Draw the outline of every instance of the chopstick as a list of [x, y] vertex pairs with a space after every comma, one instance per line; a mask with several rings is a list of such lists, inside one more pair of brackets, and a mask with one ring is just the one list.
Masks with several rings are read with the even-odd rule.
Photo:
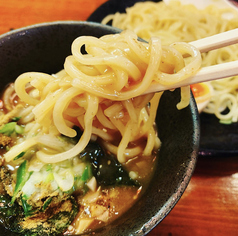
[[216, 49], [231, 45], [237, 43], [238, 43], [238, 28], [236, 29], [231, 30], [221, 33], [211, 36], [201, 39], [191, 42], [189, 43], [199, 49], [200, 52], [207, 52]]
[[[211, 66], [201, 68], [195, 75], [188, 78], [175, 84], [167, 85], [162, 85], [158, 83], [154, 82], [151, 85], [144, 93], [145, 94], [167, 90], [169, 90], [194, 84], [204, 82], [225, 78], [233, 76], [238, 75], [238, 61], [231, 61], [233, 62], [228, 62]], [[222, 33], [211, 36], [191, 42], [189, 43], [199, 49], [200, 52], [206, 52], [233, 44], [238, 43], [238, 28], [233, 30], [227, 31]]]

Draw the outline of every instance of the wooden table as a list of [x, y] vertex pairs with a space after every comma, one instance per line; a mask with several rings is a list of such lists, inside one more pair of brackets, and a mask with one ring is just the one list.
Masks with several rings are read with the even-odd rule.
[[[148, 236], [163, 235], [174, 236], [178, 235], [187, 236], [207, 236], [220, 235], [224, 236], [229, 235], [229, 236], [238, 235], [238, 157], [199, 157], [197, 165], [193, 176], [185, 192], [179, 202], [171, 212]], [[89, 15], [100, 5], [107, 0], [0, 0], [0, 34], [6, 33], [10, 30], [29, 25], [44, 22], [63, 20], [86, 20]]]

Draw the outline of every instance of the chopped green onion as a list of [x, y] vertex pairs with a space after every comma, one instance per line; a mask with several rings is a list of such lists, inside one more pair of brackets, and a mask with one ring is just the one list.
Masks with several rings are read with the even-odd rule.
[[11, 121], [18, 121], [22, 118], [20, 117], [15, 117], [11, 119], [13, 120]]
[[46, 167], [46, 171], [52, 171], [52, 165], [51, 164], [47, 164]]
[[15, 128], [15, 132], [18, 134], [23, 134], [24, 130], [24, 128], [22, 126], [18, 125], [16, 125]]
[[17, 160], [25, 155], [25, 152], [21, 152], [19, 155], [14, 158], [14, 160]]
[[48, 174], [45, 181], [47, 183], [49, 183], [54, 180], [54, 176], [52, 172]]
[[13, 196], [11, 202], [12, 203], [14, 203], [15, 199], [16, 199], [17, 195], [22, 188], [25, 184], [29, 178], [30, 176], [33, 172], [28, 172], [27, 169], [28, 164], [26, 160], [20, 165], [20, 166], [17, 171], [16, 185], [14, 191]]
[[34, 212], [33, 207], [29, 204], [27, 202], [27, 198], [28, 197], [24, 196], [21, 195], [22, 208], [23, 208], [25, 216], [29, 216], [33, 214]]
[[2, 128], [1, 130], [0, 128], [0, 133], [2, 133], [8, 136], [10, 136], [15, 130], [16, 122], [12, 122], [5, 124]]
[[52, 197], [49, 198], [45, 201], [43, 206], [42, 209], [44, 212], [46, 209], [50, 204], [52, 200]]
[[90, 165], [87, 165], [85, 168], [83, 173], [81, 177], [81, 180], [85, 182], [92, 177], [92, 170]]
[[228, 125], [232, 123], [232, 120], [220, 120], [219, 123], [223, 124], [227, 124]]
[[18, 126], [16, 122], [10, 122], [6, 124], [0, 129], [0, 133], [2, 133], [8, 136], [11, 136], [14, 132], [18, 134], [22, 134], [24, 132], [24, 128], [21, 126], [19, 124]]

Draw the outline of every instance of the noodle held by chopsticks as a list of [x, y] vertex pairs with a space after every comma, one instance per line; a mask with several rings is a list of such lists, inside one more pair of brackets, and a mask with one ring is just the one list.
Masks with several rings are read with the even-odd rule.
[[[154, 125], [158, 105], [162, 93], [142, 95], [152, 82], [167, 84], [175, 83], [196, 73], [201, 64], [201, 55], [197, 49], [186, 43], [175, 43], [168, 46], [162, 46], [160, 39], [156, 37], [152, 37], [149, 43], [138, 41], [136, 34], [130, 31], [125, 31], [120, 34], [104, 36], [100, 38], [85, 36], [75, 39], [72, 45], [72, 55], [68, 56], [65, 61], [64, 70], [54, 75], [32, 72], [22, 74], [16, 80], [14, 85], [19, 101], [24, 107], [19, 115], [26, 131], [23, 136], [4, 156], [6, 161], [12, 160], [26, 149], [34, 148], [36, 157], [43, 163], [57, 163], [71, 158], [77, 155], [86, 147], [90, 140], [99, 138], [105, 147], [118, 158], [119, 162], [123, 163], [139, 155], [150, 156], [154, 149], [159, 149], [160, 143]], [[62, 146], [60, 151], [53, 145], [56, 135], [72, 137], [76, 136], [74, 126], [78, 126], [84, 132], [76, 145], [71, 147]], [[189, 88], [182, 88], [181, 101], [177, 107], [181, 109], [189, 104], [190, 94]], [[190, 59], [187, 63], [183, 55], [190, 55]], [[84, 45], [87, 54], [82, 54], [81, 49]]]

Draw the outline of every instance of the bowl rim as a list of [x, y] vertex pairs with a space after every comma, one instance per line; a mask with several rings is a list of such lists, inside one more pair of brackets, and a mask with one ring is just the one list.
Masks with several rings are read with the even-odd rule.
[[122, 31], [121, 29], [111, 26], [102, 24], [97, 22], [90, 21], [86, 21], [80, 20], [79, 21], [75, 20], [57, 20], [59, 21], [54, 21], [42, 22], [29, 25], [14, 29], [10, 30], [7, 32], [0, 34], [0, 39], [10, 36], [13, 34], [18, 33], [22, 31], [29, 30], [35, 28], [42, 27], [46, 27], [60, 25], [85, 25], [85, 26], [89, 25], [97, 27], [103, 27], [103, 28], [120, 32]]

